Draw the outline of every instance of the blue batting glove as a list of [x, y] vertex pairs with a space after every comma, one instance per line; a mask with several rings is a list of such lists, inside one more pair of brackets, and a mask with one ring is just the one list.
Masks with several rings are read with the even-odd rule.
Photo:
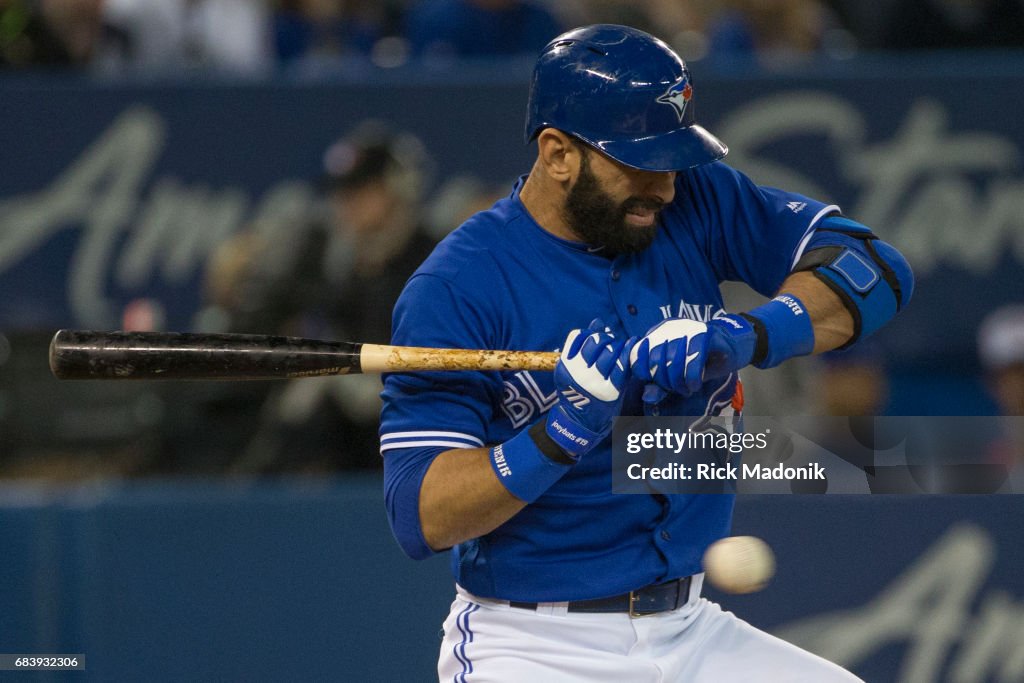
[[741, 317], [728, 315], [705, 322], [676, 318], [665, 320], [652, 327], [632, 349], [630, 363], [634, 377], [648, 384], [643, 397], [644, 403], [658, 403], [668, 392], [688, 396], [699, 392], [704, 382], [725, 376], [749, 364], [753, 356], [756, 340], [756, 334], [751, 324]]
[[708, 324], [708, 339], [706, 349], [707, 357], [703, 374], [706, 381], [726, 376], [741, 369], [751, 363], [757, 342], [757, 335], [751, 323], [743, 317], [736, 315], [725, 315], [711, 320]]
[[611, 431], [614, 418], [620, 414], [623, 397], [623, 389], [629, 376], [629, 354], [635, 339], [617, 339], [600, 320], [595, 320], [587, 330], [572, 330], [566, 338], [554, 375], [555, 384], [559, 399], [548, 415], [545, 431], [559, 447], [573, 458], [579, 458], [606, 438]]

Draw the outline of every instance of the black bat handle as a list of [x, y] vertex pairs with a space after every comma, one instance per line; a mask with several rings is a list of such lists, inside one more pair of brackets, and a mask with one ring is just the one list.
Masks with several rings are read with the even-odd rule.
[[360, 373], [360, 343], [326, 341], [282, 336], [215, 333], [144, 332], [119, 332], [59, 330], [51, 341], [49, 358], [51, 371], [59, 379], [183, 379], [216, 380], [265, 379]]

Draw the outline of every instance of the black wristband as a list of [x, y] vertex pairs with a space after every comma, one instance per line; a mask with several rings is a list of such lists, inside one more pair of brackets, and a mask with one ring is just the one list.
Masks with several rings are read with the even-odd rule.
[[557, 444], [548, 434], [546, 430], [546, 419], [541, 419], [534, 423], [529, 429], [529, 433], [531, 438], [541, 453], [554, 462], [563, 465], [572, 465], [578, 462], [562, 450]]
[[756, 366], [767, 358], [769, 349], [767, 331], [763, 321], [753, 316], [740, 312], [740, 316], [752, 325], [756, 336], [755, 347], [750, 364]]

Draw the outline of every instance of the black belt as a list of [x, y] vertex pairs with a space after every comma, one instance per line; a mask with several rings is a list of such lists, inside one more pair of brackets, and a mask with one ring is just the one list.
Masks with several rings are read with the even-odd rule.
[[[627, 613], [632, 617], [649, 615], [674, 610], [686, 604], [689, 599], [692, 577], [688, 576], [660, 584], [649, 586], [623, 594], [611, 597], [568, 602], [568, 612], [607, 613]], [[536, 610], [540, 603], [510, 601], [509, 605], [516, 608]]]

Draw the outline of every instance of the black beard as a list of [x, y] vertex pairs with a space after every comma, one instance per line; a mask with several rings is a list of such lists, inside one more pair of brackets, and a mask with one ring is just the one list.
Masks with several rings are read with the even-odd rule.
[[[659, 201], [633, 197], [618, 205], [600, 186], [596, 177], [591, 171], [587, 152], [582, 157], [579, 177], [568, 193], [563, 214], [568, 225], [582, 241], [594, 247], [600, 248], [608, 255], [637, 253], [647, 249], [654, 240], [660, 220], [660, 211], [665, 204]], [[644, 208], [659, 212], [651, 227], [636, 227], [628, 225], [625, 220], [627, 213], [635, 208]]]

